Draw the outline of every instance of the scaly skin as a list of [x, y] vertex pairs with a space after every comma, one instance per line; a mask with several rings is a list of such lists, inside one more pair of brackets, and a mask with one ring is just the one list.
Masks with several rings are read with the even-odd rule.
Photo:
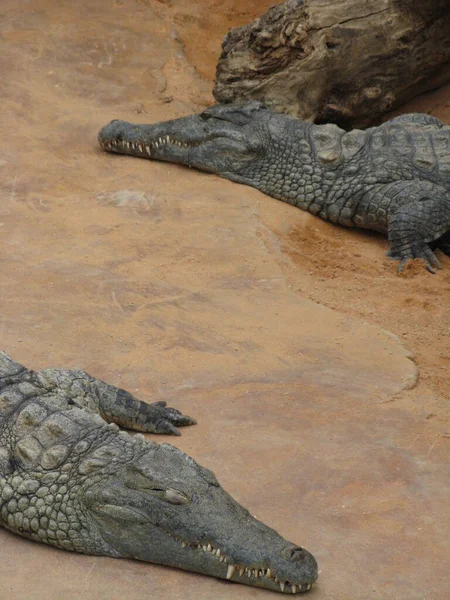
[[5, 353], [0, 352], [0, 525], [26, 538], [80, 553], [131, 558], [168, 565], [246, 584], [287, 593], [300, 593], [308, 591], [318, 576], [317, 563], [309, 552], [285, 540], [274, 531], [253, 517], [222, 489], [213, 473], [173, 446], [146, 441], [144, 437], [119, 431], [119, 426], [157, 433], [179, 433], [175, 426], [194, 425], [194, 420], [161, 403], [149, 405], [134, 398], [131, 394], [92, 377], [82, 371], [50, 369], [35, 373], [16, 363]]
[[335, 224], [377, 230], [389, 236], [391, 257], [400, 261], [399, 271], [410, 258], [421, 258], [430, 272], [440, 267], [434, 248], [449, 254], [450, 208], [450, 129], [432, 116], [418, 114], [404, 115], [368, 130], [347, 132], [334, 125], [316, 125], [272, 112], [256, 101], [242, 105], [216, 105], [199, 114], [152, 125], [135, 125], [122, 121], [113, 121], [101, 130], [98, 137], [101, 147], [106, 151], [180, 163], [218, 174], [234, 181], [255, 187], [269, 195], [296, 206]]

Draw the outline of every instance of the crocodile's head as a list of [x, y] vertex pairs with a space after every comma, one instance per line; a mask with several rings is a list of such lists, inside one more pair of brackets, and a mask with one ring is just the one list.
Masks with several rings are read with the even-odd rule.
[[84, 505], [95, 524], [97, 532], [118, 555], [162, 564], [285, 593], [307, 592], [318, 577], [317, 564], [313, 556], [304, 549], [286, 541], [272, 529], [260, 522], [223, 490], [212, 472], [202, 467], [181, 451], [168, 444], [156, 445], [145, 442], [132, 460], [110, 473], [108, 480], [93, 484], [85, 494]]
[[286, 123], [290, 121], [285, 115], [278, 115], [268, 110], [259, 102], [254, 101], [246, 104], [216, 105], [199, 114], [150, 125], [136, 125], [118, 120], [112, 121], [99, 132], [98, 138], [100, 146], [107, 151], [178, 163], [219, 174], [224, 177], [258, 187], [259, 180], [263, 179], [268, 168], [267, 153], [276, 154], [277, 147], [283, 147]]

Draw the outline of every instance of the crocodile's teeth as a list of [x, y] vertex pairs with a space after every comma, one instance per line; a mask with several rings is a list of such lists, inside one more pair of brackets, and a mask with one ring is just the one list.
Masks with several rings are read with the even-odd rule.
[[266, 575], [268, 578], [272, 578], [272, 574], [270, 569], [271, 568], [267, 569]]
[[311, 584], [307, 584], [306, 586], [306, 590], [308, 591], [310, 590], [312, 586]]
[[262, 577], [264, 576], [264, 570], [260, 570], [259, 572], [259, 576]]
[[235, 573], [236, 571], [236, 566], [232, 565], [229, 565], [227, 571], [226, 579], [231, 579]]
[[221, 561], [219, 562], [223, 562], [225, 559], [222, 555], [219, 560]]
[[292, 592], [294, 595], [297, 591], [297, 587], [296, 585], [292, 585]]
[[284, 592], [285, 587], [285, 583], [284, 582], [280, 582], [279, 584], [282, 592]]
[[241, 567], [239, 570], [239, 575], [242, 576], [243, 576], [244, 572], [245, 572], [245, 568]]
[[150, 156], [151, 154], [150, 148], [149, 146], [145, 146], [145, 149], [148, 155]]
[[219, 547], [216, 551], [216, 556], [219, 557], [221, 556], [221, 553]]

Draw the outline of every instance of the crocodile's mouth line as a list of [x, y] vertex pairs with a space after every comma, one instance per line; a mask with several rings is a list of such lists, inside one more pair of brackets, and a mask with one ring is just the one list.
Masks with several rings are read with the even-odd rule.
[[[158, 526], [158, 528], [180, 545], [183, 550], [190, 551], [199, 551], [210, 555], [212, 559], [227, 566], [226, 580], [230, 580], [236, 576], [235, 581], [239, 582], [238, 577], [245, 577], [263, 582], [264, 580], [272, 582], [279, 585], [281, 592], [294, 594], [309, 591], [312, 585], [311, 583], [293, 583], [289, 580], [281, 579], [269, 568], [264, 568], [237, 564], [218, 546], [211, 542], [205, 543], [191, 542], [187, 541]], [[131, 511], [147, 522], [152, 523], [140, 511], [131, 509]]]
[[209, 554], [220, 562], [227, 564], [227, 570], [226, 579], [231, 580], [236, 574], [240, 577], [246, 577], [249, 579], [263, 579], [270, 580], [279, 585], [281, 592], [294, 594], [309, 591], [313, 585], [309, 583], [292, 583], [289, 581], [280, 581], [276, 574], [269, 568], [265, 569], [250, 567], [243, 565], [234, 564], [234, 561], [223, 552], [219, 547], [215, 547], [210, 543], [206, 544], [192, 543], [185, 541], [179, 537], [166, 532], [168, 535], [181, 544], [182, 548], [193, 551], [198, 550]]
[[168, 135], [159, 138], [151, 142], [147, 142], [139, 141], [131, 142], [124, 139], [116, 139], [100, 141], [100, 145], [104, 150], [113, 151], [131, 150], [151, 157], [154, 150], [168, 145], [180, 148], [188, 148], [198, 146], [204, 143], [204, 141], [194, 142], [182, 142]]

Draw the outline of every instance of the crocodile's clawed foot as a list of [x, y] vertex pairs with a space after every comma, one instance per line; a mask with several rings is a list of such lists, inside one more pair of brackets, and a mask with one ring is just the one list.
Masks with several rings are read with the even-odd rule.
[[436, 269], [440, 271], [441, 266], [439, 261], [432, 249], [427, 245], [409, 249], [405, 252], [401, 253], [396, 253], [391, 250], [386, 253], [388, 257], [394, 260], [399, 260], [400, 262], [398, 269], [399, 274], [403, 271], [408, 261], [413, 259], [420, 258], [424, 262], [426, 270], [435, 275]]
[[166, 434], [180, 436], [181, 434], [177, 427], [194, 425], [198, 422], [191, 417], [183, 415], [179, 410], [169, 407], [167, 407], [167, 402], [163, 401], [158, 401], [150, 405], [153, 410], [157, 411], [157, 419], [155, 419], [155, 433], [162, 434]]

